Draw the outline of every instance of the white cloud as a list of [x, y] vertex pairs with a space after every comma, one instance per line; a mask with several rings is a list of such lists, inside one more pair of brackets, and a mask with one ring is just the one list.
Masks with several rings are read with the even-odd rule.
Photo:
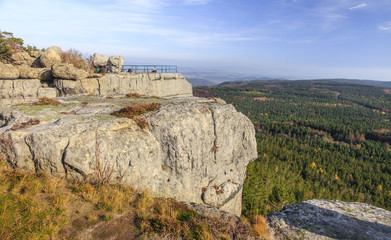
[[206, 4], [214, 0], [185, 0], [184, 3], [190, 5], [199, 5]]
[[349, 10], [353, 10], [367, 7], [368, 5], [365, 3], [361, 3], [363, 4], [359, 4], [355, 6], [349, 8]]
[[391, 32], [391, 22], [386, 22], [388, 23], [384, 23], [383, 25], [378, 26], [378, 29], [382, 31], [384, 31]]

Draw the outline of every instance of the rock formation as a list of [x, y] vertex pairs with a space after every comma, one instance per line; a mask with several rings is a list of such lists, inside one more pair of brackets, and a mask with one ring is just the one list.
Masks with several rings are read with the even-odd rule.
[[20, 74], [18, 69], [14, 66], [11, 64], [4, 64], [0, 62], [0, 79], [15, 79], [19, 78]]
[[109, 59], [108, 64], [110, 67], [111, 72], [117, 73], [121, 72], [124, 64], [124, 58], [121, 56], [111, 56]]
[[[133, 73], [107, 74], [104, 76], [80, 79], [80, 80], [54, 79], [54, 82], [50, 81], [53, 77], [51, 71], [46, 71], [41, 74], [41, 80], [37, 79], [30, 79], [0, 80], [0, 101], [3, 103], [17, 103], [35, 101], [45, 93], [51, 98], [62, 96], [87, 95], [95, 94], [98, 95], [124, 95], [131, 92], [149, 96], [165, 97], [192, 96], [192, 87], [181, 74], [163, 73]], [[39, 68], [28, 68], [26, 73], [22, 70], [26, 77], [31, 75], [40, 74]], [[57, 76], [70, 77], [70, 76], [57, 72]], [[19, 75], [19, 70], [10, 66]], [[4, 76], [9, 78], [9, 74]]]
[[106, 66], [109, 58], [108, 59], [107, 55], [103, 55], [105, 54], [100, 55], [97, 53], [95, 53], [91, 58], [92, 63], [93, 61], [94, 67], [101, 67]]
[[[98, 96], [76, 98], [61, 98], [63, 105], [55, 107], [35, 106], [2, 106], [0, 113], [0, 131], [4, 137], [11, 136], [13, 143], [13, 153], [8, 159], [14, 167], [36, 171], [42, 171], [55, 176], [70, 178], [83, 178], [96, 175], [99, 162], [102, 169], [112, 170], [112, 179], [121, 180], [122, 183], [148, 190], [155, 195], [174, 198], [180, 201], [191, 202], [212, 206], [228, 212], [241, 215], [241, 193], [247, 164], [257, 157], [254, 127], [248, 118], [237, 112], [232, 105], [193, 97], [164, 100], [153, 98], [132, 99], [123, 97], [110, 99]], [[163, 106], [157, 111], [147, 113], [142, 116], [148, 123], [147, 129], [140, 128], [134, 120], [110, 115], [114, 110], [137, 103], [146, 103], [158, 100]], [[29, 119], [40, 119], [40, 124], [19, 129], [14, 127], [29, 121]]]
[[380, 240], [391, 239], [391, 212], [386, 210], [362, 203], [322, 200], [309, 200], [293, 205], [285, 206], [281, 212], [275, 212], [268, 215], [268, 219], [269, 225], [273, 230], [275, 234], [275, 239], [306, 239], [310, 240], [325, 239], [373, 239]]
[[51, 68], [53, 65], [61, 63], [61, 56], [53, 49], [48, 49], [47, 51], [43, 53], [40, 57], [40, 62], [43, 66], [47, 68]]
[[90, 74], [81, 69], [79, 69], [73, 66], [72, 64], [60, 63], [61, 64], [56, 64], [52, 66], [52, 70], [54, 78], [58, 79], [77, 80], [83, 79], [88, 77], [89, 75]]

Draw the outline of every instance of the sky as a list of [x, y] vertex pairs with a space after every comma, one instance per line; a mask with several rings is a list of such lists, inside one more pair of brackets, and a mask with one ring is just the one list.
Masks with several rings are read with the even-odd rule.
[[211, 71], [244, 73], [275, 77], [302, 78], [341, 78], [368, 79], [391, 81], [391, 0], [186, 0], [17, 0], [0, 0], [0, 31], [8, 31], [23, 39], [26, 44], [44, 48], [51, 46], [60, 46], [63, 50], [76, 49], [88, 56], [95, 53], [124, 56], [126, 64], [174, 64], [185, 69], [196, 71]]

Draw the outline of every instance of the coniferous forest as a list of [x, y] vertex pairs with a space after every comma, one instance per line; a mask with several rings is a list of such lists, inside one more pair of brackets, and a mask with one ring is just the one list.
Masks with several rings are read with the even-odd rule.
[[255, 126], [258, 149], [258, 159], [249, 164], [243, 192], [243, 214], [247, 216], [281, 210], [283, 206], [312, 198], [362, 202], [391, 210], [391, 89], [344, 81], [328, 80], [308, 80], [298, 81], [272, 80], [228, 83], [213, 87], [194, 87], [194, 95], [202, 97], [218, 97], [235, 106], [237, 110], [249, 117]]

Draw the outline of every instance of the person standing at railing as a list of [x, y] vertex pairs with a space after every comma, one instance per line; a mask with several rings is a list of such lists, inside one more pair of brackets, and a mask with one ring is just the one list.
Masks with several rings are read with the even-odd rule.
[[156, 73], [157, 71], [156, 67], [154, 67], [152, 71], [152, 73]]
[[131, 73], [132, 71], [131, 67], [129, 67], [128, 72]]

